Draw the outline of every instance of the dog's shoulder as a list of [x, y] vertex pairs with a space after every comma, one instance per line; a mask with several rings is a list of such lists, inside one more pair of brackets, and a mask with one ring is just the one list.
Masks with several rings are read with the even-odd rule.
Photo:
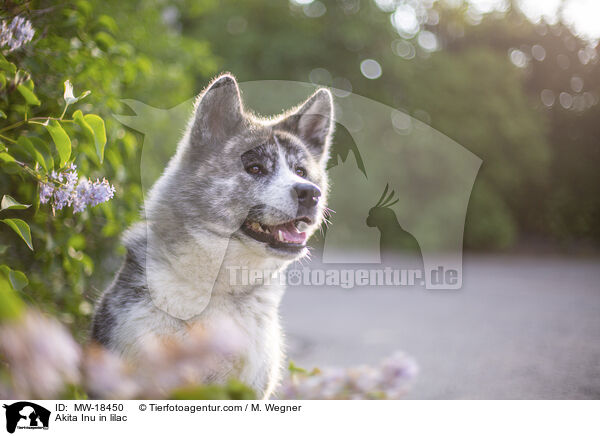
[[111, 284], [102, 295], [97, 305], [92, 324], [91, 339], [107, 347], [113, 348], [114, 331], [134, 305], [149, 303], [150, 299], [147, 287], [145, 266], [146, 258], [146, 227], [144, 223], [137, 223], [125, 232], [123, 242], [126, 248], [126, 255], [120, 270]]

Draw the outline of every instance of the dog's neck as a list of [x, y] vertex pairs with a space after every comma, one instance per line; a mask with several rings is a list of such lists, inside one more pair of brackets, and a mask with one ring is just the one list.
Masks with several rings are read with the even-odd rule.
[[[177, 239], [168, 237], [158, 229], [154, 229], [149, 224], [147, 230], [146, 274], [149, 292], [156, 306], [162, 310], [179, 319], [188, 320], [201, 314], [207, 307], [213, 298], [252, 292], [256, 288], [266, 288], [260, 281], [232, 282], [232, 275], [239, 271], [281, 271], [291, 262], [270, 257], [250, 248], [233, 236], [225, 238], [208, 230], [196, 229], [186, 231], [187, 237], [181, 238], [181, 229]], [[279, 293], [282, 287], [276, 283], [272, 286], [273, 292]]]

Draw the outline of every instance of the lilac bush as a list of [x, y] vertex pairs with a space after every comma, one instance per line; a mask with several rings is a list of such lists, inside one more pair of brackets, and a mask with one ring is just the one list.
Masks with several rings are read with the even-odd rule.
[[[243, 342], [236, 328], [226, 319], [209, 329], [191, 328], [188, 335], [177, 340], [167, 340], [157, 337], [148, 339], [134, 361], [127, 361], [110, 351], [95, 344], [80, 346], [59, 322], [29, 308], [16, 319], [0, 324], [0, 353], [11, 369], [10, 378], [0, 365], [0, 399], [55, 398], [74, 386], [83, 394], [88, 393], [99, 399], [164, 399], [177, 396], [181, 390], [203, 388], [202, 382], [226, 360], [233, 356], [242, 356]], [[377, 365], [346, 368], [327, 368], [309, 373], [292, 366], [280, 389], [278, 399], [399, 399], [405, 395], [418, 371], [414, 360], [397, 351]], [[212, 391], [210, 395], [219, 395]]]

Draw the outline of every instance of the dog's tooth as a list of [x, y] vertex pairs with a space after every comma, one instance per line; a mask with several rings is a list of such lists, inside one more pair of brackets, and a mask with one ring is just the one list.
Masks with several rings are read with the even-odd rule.
[[308, 224], [306, 222], [302, 221], [297, 221], [299, 222], [296, 222], [295, 226], [298, 232], [302, 232], [308, 228]]
[[283, 243], [284, 239], [282, 233], [282, 232], [280, 229], [278, 232], [278, 240], [282, 241]]

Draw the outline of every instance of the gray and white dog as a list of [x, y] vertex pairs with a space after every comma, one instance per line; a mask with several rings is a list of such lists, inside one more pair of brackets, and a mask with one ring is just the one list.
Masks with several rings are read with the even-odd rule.
[[306, 241], [322, 222], [328, 188], [326, 166], [333, 127], [333, 105], [330, 91], [321, 88], [299, 107], [273, 119], [261, 119], [244, 110], [237, 84], [233, 76], [226, 74], [214, 80], [197, 99], [193, 116], [174, 156], [150, 192], [145, 205], [146, 220], [130, 228], [123, 239], [128, 252], [123, 265], [111, 286], [104, 293], [95, 312], [92, 331], [93, 340], [129, 358], [135, 359], [147, 340], [154, 338], [183, 338], [191, 326], [214, 327], [224, 318], [236, 327], [243, 340], [241, 360], [223, 362], [203, 381], [218, 384], [235, 377], [252, 387], [260, 397], [268, 398], [279, 382], [283, 360], [283, 348], [278, 309], [284, 289], [277, 280], [268, 284], [256, 279], [246, 284], [231, 283], [231, 271], [240, 269], [257, 270], [283, 270], [293, 261], [307, 255]]

